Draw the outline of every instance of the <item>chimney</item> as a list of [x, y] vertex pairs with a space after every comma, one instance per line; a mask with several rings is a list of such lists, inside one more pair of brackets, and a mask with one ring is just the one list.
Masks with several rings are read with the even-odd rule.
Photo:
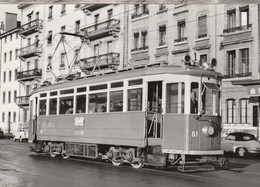
[[17, 28], [17, 14], [6, 12], [5, 15], [6, 13], [6, 19], [5, 24], [6, 28], [5, 26], [5, 32], [7, 32], [13, 29]]

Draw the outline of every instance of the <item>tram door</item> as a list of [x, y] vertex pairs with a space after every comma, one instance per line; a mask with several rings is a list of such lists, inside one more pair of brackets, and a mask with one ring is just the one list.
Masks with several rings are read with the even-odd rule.
[[[162, 110], [162, 81], [157, 81], [155, 82], [148, 82], [148, 93], [147, 112], [147, 130], [146, 134], [148, 139], [158, 139], [162, 138], [162, 114], [161, 116]], [[148, 141], [148, 145], [155, 144], [161, 144], [157, 141]]]
[[38, 101], [36, 97], [35, 99], [35, 103], [32, 99], [30, 102], [30, 126], [32, 127], [31, 130], [30, 134], [32, 134], [32, 135], [31, 139], [34, 140], [36, 140], [37, 128], [37, 110], [38, 106], [37, 108]]

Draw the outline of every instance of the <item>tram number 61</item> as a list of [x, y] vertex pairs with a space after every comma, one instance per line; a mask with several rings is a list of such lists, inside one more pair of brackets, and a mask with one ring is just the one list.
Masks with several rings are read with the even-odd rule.
[[191, 133], [192, 137], [198, 137], [198, 133], [199, 135], [198, 131], [192, 131], [192, 135]]

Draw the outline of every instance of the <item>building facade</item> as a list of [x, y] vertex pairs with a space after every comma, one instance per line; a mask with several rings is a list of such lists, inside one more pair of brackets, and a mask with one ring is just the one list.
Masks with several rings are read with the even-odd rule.
[[31, 91], [40, 85], [63, 81], [92, 74], [100, 74], [121, 69], [158, 64], [178, 65], [185, 66], [185, 57], [189, 55], [193, 64], [205, 67], [209, 67], [223, 74], [222, 89], [222, 100], [221, 104], [222, 110], [223, 135], [232, 131], [247, 131], [258, 135], [259, 129], [259, 86], [260, 82], [259, 77], [260, 70], [259, 61], [259, 14], [260, 6], [255, 4], [181, 4], [177, 5], [173, 4], [87, 4], [81, 5], [63, 4], [33, 5], [19, 5], [22, 17], [22, 25], [19, 30], [21, 41], [21, 46], [19, 50], [20, 68], [17, 75], [20, 85], [18, 105], [25, 111], [22, 118], [23, 122], [28, 119], [28, 97]]
[[17, 104], [17, 97], [19, 90], [19, 84], [17, 80], [17, 74], [19, 67], [20, 61], [18, 57], [18, 51], [20, 47], [20, 38], [18, 34], [19, 30], [19, 23], [17, 20], [17, 15], [12, 13], [6, 13], [5, 27], [4, 31], [0, 35], [0, 75], [1, 79], [0, 86], [0, 116], [1, 114], [0, 126], [4, 131], [5, 134], [12, 133], [17, 129], [18, 123], [20, 120], [20, 110]]

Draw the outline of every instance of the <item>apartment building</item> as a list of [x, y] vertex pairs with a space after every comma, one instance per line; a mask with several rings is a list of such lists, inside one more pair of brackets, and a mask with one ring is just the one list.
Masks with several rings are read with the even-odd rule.
[[[224, 75], [222, 85], [222, 112], [224, 133], [232, 131], [248, 131], [257, 135], [257, 130], [259, 126], [259, 90], [258, 86], [260, 69], [259, 62], [259, 5], [251, 4], [182, 4], [178, 5], [170, 4], [86, 4], [82, 5], [54, 4], [46, 5], [20, 5], [22, 16], [22, 25], [19, 33], [22, 38], [22, 42], [19, 55], [21, 63], [18, 73], [18, 78], [21, 88], [19, 92], [20, 106], [24, 108], [28, 107], [28, 94], [35, 88], [44, 83], [62, 81], [70, 74], [74, 77], [100, 73], [119, 69], [156, 64], [164, 65], [164, 64], [185, 66], [185, 56], [190, 55], [194, 64], [201, 66], [206, 64]], [[24, 114], [23, 120], [26, 121], [28, 115]], [[217, 62], [217, 66], [211, 66]]]
[[20, 120], [19, 115], [20, 117], [20, 110], [16, 103], [17, 101], [17, 97], [19, 90], [19, 84], [17, 80], [17, 72], [19, 68], [20, 61], [18, 57], [18, 50], [20, 47], [20, 38], [18, 34], [20, 22], [17, 21], [17, 14], [9, 13], [7, 12], [5, 15], [6, 17], [4, 22], [5, 26], [4, 32], [0, 34], [0, 73], [1, 80], [0, 85], [0, 115], [1, 117], [0, 122], [0, 126], [4, 131], [5, 134], [12, 133], [17, 129], [18, 123]]

